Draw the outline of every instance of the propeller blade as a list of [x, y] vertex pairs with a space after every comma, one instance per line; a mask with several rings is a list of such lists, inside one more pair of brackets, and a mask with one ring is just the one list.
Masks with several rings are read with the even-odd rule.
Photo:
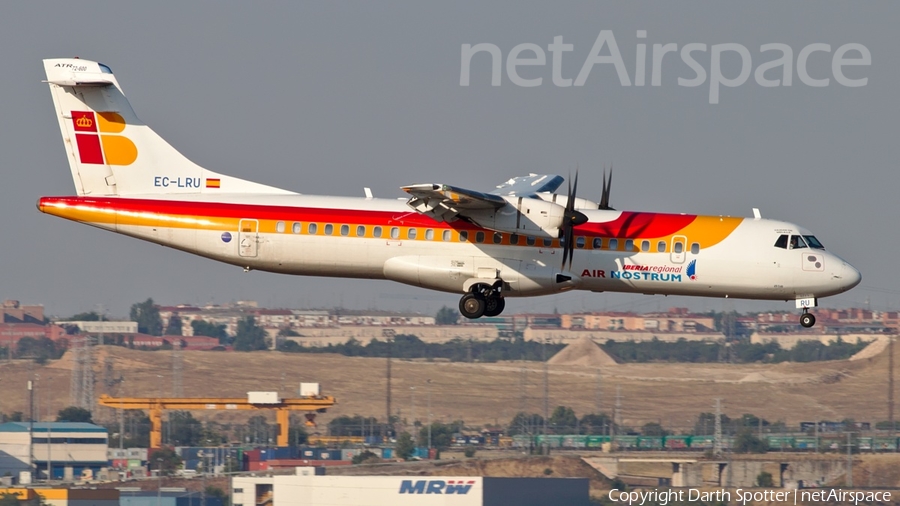
[[610, 195], [611, 191], [612, 167], [611, 165], [608, 178], [606, 172], [605, 167], [603, 174], [603, 183], [602, 187], [601, 200], [599, 205], [599, 209], [606, 210], [615, 210], [609, 206]]

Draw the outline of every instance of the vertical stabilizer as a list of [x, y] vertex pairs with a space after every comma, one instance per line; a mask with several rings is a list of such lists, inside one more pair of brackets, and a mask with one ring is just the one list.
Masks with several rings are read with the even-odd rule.
[[137, 118], [109, 67], [93, 61], [78, 59], [49, 59], [43, 61], [73, 178], [78, 196], [229, 193], [288, 194], [292, 192], [219, 174], [203, 168], [189, 160]]

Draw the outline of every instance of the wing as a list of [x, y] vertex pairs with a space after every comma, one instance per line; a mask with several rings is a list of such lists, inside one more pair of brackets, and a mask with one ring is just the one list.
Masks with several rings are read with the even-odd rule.
[[400, 187], [412, 196], [407, 203], [411, 208], [440, 222], [453, 221], [460, 215], [465, 216], [467, 211], [488, 211], [500, 209], [508, 203], [502, 196], [532, 197], [539, 192], [551, 192], [560, 186], [564, 180], [560, 175], [532, 175], [513, 178], [498, 186], [496, 190], [486, 193], [444, 184], [419, 184]]

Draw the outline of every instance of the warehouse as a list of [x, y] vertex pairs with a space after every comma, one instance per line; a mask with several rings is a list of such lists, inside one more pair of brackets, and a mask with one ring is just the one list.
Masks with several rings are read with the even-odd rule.
[[426, 506], [430, 505], [489, 506], [545, 506], [549, 504], [563, 504], [569, 506], [587, 506], [589, 502], [589, 484], [587, 478], [502, 478], [463, 476], [334, 476], [316, 475], [315, 469], [299, 467], [295, 475], [255, 477], [235, 477], [232, 483], [233, 506], [310, 506], [322, 504], [340, 504], [346, 506]]
[[46, 478], [48, 467], [52, 469], [52, 478], [58, 480], [91, 479], [102, 468], [107, 467], [108, 434], [104, 427], [86, 423], [56, 422], [10, 422], [0, 425], [0, 476], [8, 473], [12, 476], [18, 476], [22, 472], [32, 471], [32, 461], [39, 478]]

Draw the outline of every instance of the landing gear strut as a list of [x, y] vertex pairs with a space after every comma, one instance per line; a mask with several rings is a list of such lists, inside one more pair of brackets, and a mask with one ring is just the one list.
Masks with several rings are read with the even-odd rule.
[[472, 286], [469, 292], [460, 299], [459, 306], [460, 313], [465, 317], [469, 319], [475, 319], [485, 316], [497, 316], [502, 313], [505, 307], [505, 299], [501, 296], [502, 280], [498, 280], [492, 285], [482, 283], [478, 283]]
[[815, 325], [816, 319], [814, 315], [808, 312], [806, 308], [804, 308], [800, 318], [800, 324], [805, 328], [810, 328]]

